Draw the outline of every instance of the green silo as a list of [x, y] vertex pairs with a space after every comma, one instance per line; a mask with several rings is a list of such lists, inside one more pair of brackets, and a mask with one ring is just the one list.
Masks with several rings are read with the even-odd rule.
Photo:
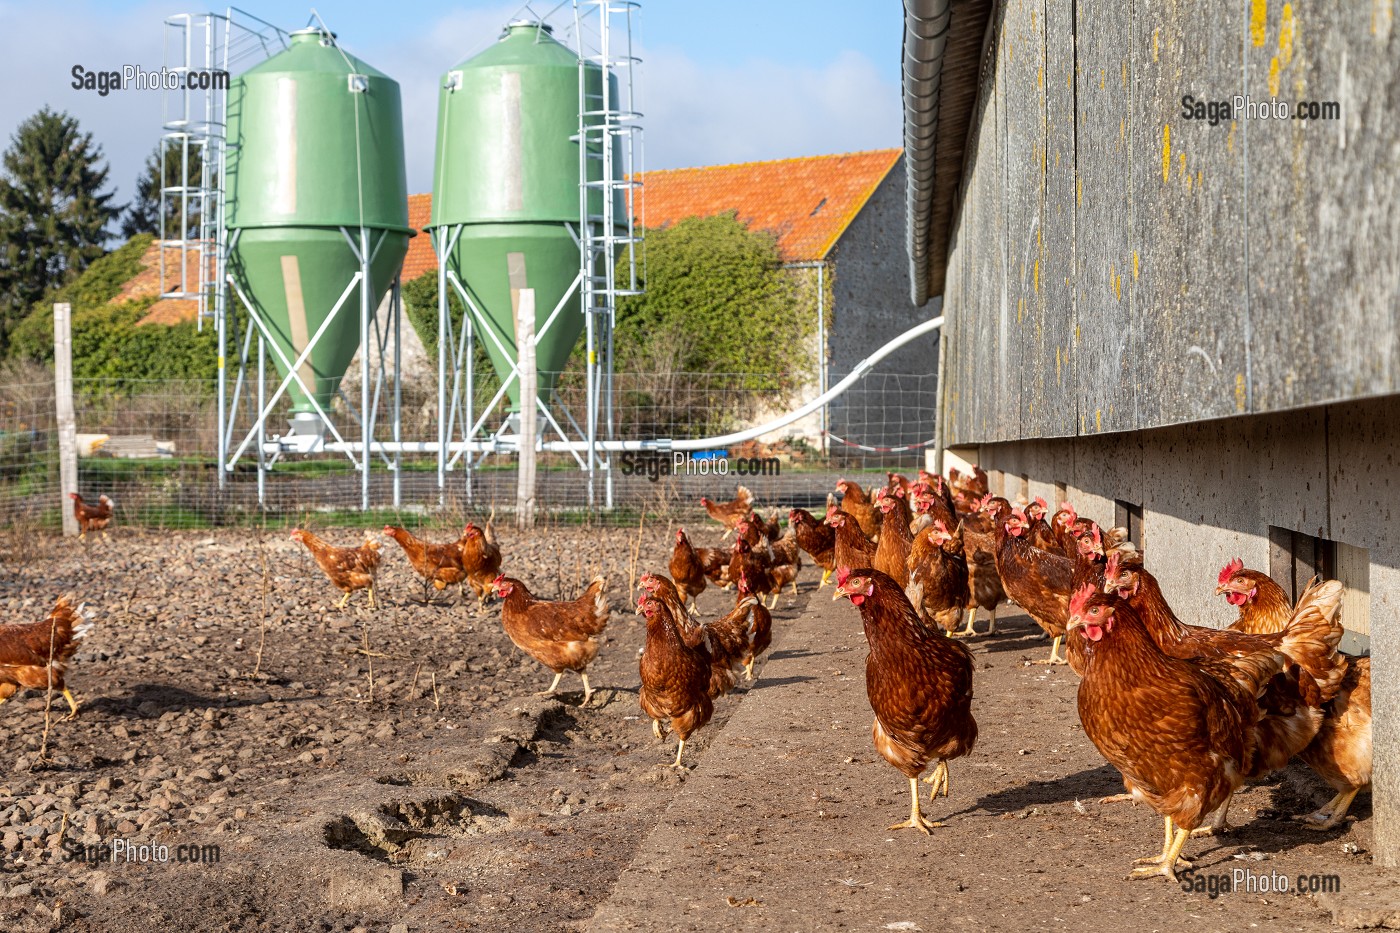
[[[478, 336], [504, 382], [516, 352], [515, 309], [519, 289], [535, 289], [538, 334], [580, 270], [580, 250], [567, 225], [579, 225], [579, 67], [577, 54], [553, 38], [548, 26], [535, 22], [513, 22], [494, 45], [446, 73], [440, 91], [431, 227], [464, 225], [448, 263], [484, 313], [495, 336]], [[585, 325], [577, 292], [537, 342], [538, 392], [547, 399]], [[591, 64], [584, 73], [591, 109], [600, 107], [601, 69]], [[601, 158], [588, 159], [590, 181], [602, 179]], [[508, 392], [512, 409], [519, 409], [519, 384], [513, 381]], [[617, 223], [626, 225], [622, 196], [614, 199]], [[602, 194], [594, 193], [589, 215], [601, 215]]]
[[[315, 28], [291, 33], [289, 48], [232, 80], [228, 96], [227, 227], [238, 235], [228, 267], [290, 363], [296, 359], [328, 316], [361, 265], [342, 228], [359, 244], [360, 226], [369, 227], [371, 304], [376, 309], [401, 267], [409, 237], [400, 90], [396, 82], [336, 47], [333, 36]], [[300, 372], [326, 411], [360, 342], [360, 292], [357, 284]], [[295, 382], [290, 385], [294, 424], [314, 417], [314, 407]], [[286, 368], [270, 353], [285, 378]]]

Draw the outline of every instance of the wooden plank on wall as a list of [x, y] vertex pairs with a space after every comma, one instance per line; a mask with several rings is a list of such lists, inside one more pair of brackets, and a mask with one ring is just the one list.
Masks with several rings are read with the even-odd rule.
[[1128, 129], [1132, 151], [1133, 196], [1131, 252], [1122, 262], [1122, 280], [1134, 303], [1131, 362], [1138, 387], [1136, 425], [1156, 425], [1241, 414], [1247, 410], [1247, 369], [1245, 353], [1245, 202], [1243, 198], [1243, 147], [1238, 128], [1228, 120], [1187, 119], [1183, 112], [1183, 95], [1219, 103], [1241, 92], [1243, 16], [1225, 17], [1215, 28], [1202, 29], [1199, 24], [1222, 17], [1216, 0], [1178, 0], [1173, 4], [1135, 7], [1130, 66], [1134, 120]]
[[1131, 276], [1130, 219], [1132, 210], [1129, 137], [1133, 116], [1129, 89], [1124, 87], [1123, 74], [1129, 63], [1132, 6], [1075, 4], [1076, 48], [1075, 98], [1077, 107], [1075, 221], [1076, 302], [1075, 349], [1080, 434], [1091, 434], [1135, 428], [1135, 386], [1128, 369], [1133, 319], [1130, 293], [1123, 290], [1123, 279]]
[[1073, 355], [1075, 222], [1074, 207], [1075, 116], [1073, 86], [1074, 57], [1073, 0], [1044, 0], [1042, 18], [1044, 47], [1042, 84], [1045, 153], [1041, 171], [1041, 235], [1037, 249], [1039, 268], [1032, 270], [1039, 296], [1033, 346], [1033, 369], [1041, 375], [1033, 415], [1022, 423], [1029, 433], [1039, 437], [1073, 436], [1078, 427], [1077, 394]]
[[997, 345], [999, 352], [996, 371], [1000, 389], [994, 419], [997, 440], [1005, 440], [1021, 437], [1021, 414], [1027, 402], [1023, 390], [1025, 374], [1023, 344], [1025, 243], [1039, 221], [1031, 210], [1027, 178], [1031, 163], [1024, 123], [1026, 85], [1024, 61], [1030, 53], [1020, 28], [1027, 14], [1025, 0], [1002, 6], [1002, 21], [998, 31], [997, 104], [994, 153], [996, 166], [994, 198], [998, 215], [993, 228], [999, 263], [996, 272], [999, 278], [990, 283], [998, 311]]
[[1005, 335], [1007, 318], [1003, 300], [1003, 252], [1001, 237], [1004, 226], [1001, 189], [1003, 177], [996, 129], [999, 121], [1000, 98], [993, 97], [987, 101], [977, 139], [976, 162], [973, 173], [973, 194], [976, 199], [975, 225], [967, 231], [970, 235], [962, 248], [969, 251], [970, 271], [965, 306], [974, 309], [977, 323], [974, 352], [977, 363], [975, 374], [977, 403], [973, 410], [977, 437], [984, 442], [1007, 439], [998, 423], [1005, 387], [1001, 377], [1007, 362]]
[[1249, 307], [1253, 323], [1251, 352], [1254, 409], [1273, 410], [1331, 400], [1400, 391], [1400, 314], [1395, 313], [1400, 284], [1400, 169], [1397, 165], [1395, 119], [1400, 103], [1400, 25], [1390, 3], [1352, 9], [1345, 5], [1255, 3], [1266, 15], [1248, 37], [1247, 92], [1254, 102], [1337, 102], [1340, 120], [1254, 119], [1243, 122], [1248, 141]]

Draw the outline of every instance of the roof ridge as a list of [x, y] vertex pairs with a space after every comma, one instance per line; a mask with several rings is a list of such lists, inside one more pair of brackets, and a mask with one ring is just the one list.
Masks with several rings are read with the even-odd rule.
[[644, 176], [648, 175], [698, 171], [709, 171], [728, 168], [741, 168], [790, 162], [805, 162], [870, 155], [888, 155], [892, 157], [897, 153], [902, 153], [903, 149], [899, 147], [883, 148], [780, 158], [708, 165], [679, 167], [666, 169], [650, 169], [637, 173]]

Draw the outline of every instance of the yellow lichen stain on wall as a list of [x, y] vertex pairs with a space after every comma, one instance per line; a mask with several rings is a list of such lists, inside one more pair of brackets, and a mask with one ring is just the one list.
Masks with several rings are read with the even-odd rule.
[[1246, 385], [1244, 373], [1237, 373], [1235, 391], [1237, 412], [1244, 412], [1246, 409]]
[[1293, 56], [1293, 50], [1296, 24], [1291, 3], [1285, 3], [1282, 11], [1279, 41], [1279, 58], [1284, 66], [1291, 63]]
[[1179, 178], [1186, 177], [1186, 156], [1184, 152], [1180, 152], [1178, 155], [1179, 159], [1179, 169], [1178, 174]]
[[1280, 64], [1278, 56], [1273, 56], [1271, 60], [1268, 75], [1268, 84], [1269, 92], [1271, 97], [1277, 97], [1280, 85]]
[[1096, 432], [1102, 432], [1102, 410], [1096, 408], [1095, 419], [1095, 428]]
[[1227, 152], [1233, 154], [1234, 143], [1236, 131], [1238, 125], [1237, 121], [1232, 120], [1227, 137]]
[[1373, 0], [1370, 24], [1370, 33], [1383, 42], [1388, 41], [1391, 32], [1394, 16], [1394, 0]]
[[1257, 47], [1261, 47], [1265, 44], [1266, 36], [1267, 10], [1267, 0], [1251, 0], [1250, 35], [1252, 44]]
[[1160, 28], [1154, 28], [1152, 36], [1152, 61], [1156, 64], [1159, 60], [1159, 38]]
[[1170, 128], [1169, 124], [1163, 126], [1162, 171], [1162, 178], [1163, 184], [1168, 184], [1170, 176], [1171, 158]]
[[1132, 254], [1132, 274], [1135, 281], [1139, 278], [1139, 254], [1135, 249]]

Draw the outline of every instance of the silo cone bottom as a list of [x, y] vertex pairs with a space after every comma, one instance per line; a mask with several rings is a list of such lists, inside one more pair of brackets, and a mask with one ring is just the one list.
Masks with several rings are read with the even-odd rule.
[[326, 432], [326, 425], [320, 416], [313, 412], [294, 412], [289, 420], [289, 434], [300, 437], [312, 437], [323, 439]]

